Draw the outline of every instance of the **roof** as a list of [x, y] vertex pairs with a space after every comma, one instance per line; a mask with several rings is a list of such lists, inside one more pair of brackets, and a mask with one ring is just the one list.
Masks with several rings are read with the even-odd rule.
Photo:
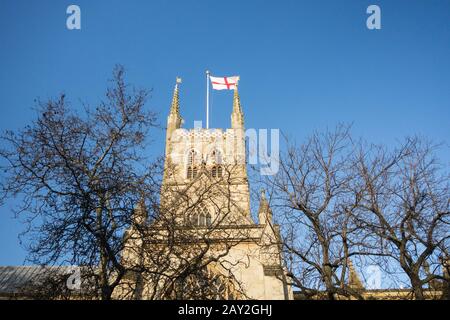
[[33, 283], [36, 283], [47, 278], [52, 274], [60, 274], [60, 275], [73, 273], [73, 267], [69, 266], [55, 267], [31, 266], [0, 266], [0, 294], [1, 296], [17, 294], [23, 292], [24, 288]]

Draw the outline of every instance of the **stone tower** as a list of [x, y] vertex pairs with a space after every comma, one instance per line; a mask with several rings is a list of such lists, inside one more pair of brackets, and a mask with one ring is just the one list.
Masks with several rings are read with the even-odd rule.
[[[167, 121], [165, 163], [162, 196], [162, 204], [168, 201], [169, 205], [173, 205], [170, 201], [173, 196], [173, 192], [183, 192], [190, 187], [191, 191], [190, 197], [195, 197], [212, 183], [219, 185], [222, 178], [229, 180], [227, 193], [230, 199], [224, 199], [223, 206], [227, 205], [232, 207], [227, 214], [226, 221], [232, 220], [236, 223], [243, 224], [253, 224], [250, 212], [250, 195], [246, 168], [245, 153], [244, 118], [237, 89], [235, 90], [233, 100], [233, 110], [231, 114], [231, 128], [225, 130], [219, 129], [211, 129], [195, 128], [188, 130], [181, 128], [183, 121], [180, 114], [179, 97], [179, 84], [177, 83], [174, 90], [170, 111]], [[211, 216], [212, 221], [216, 219], [219, 212], [205, 203], [206, 208]], [[196, 184], [202, 174], [213, 179]]]
[[[180, 111], [180, 86], [181, 80], [177, 79], [167, 121], [164, 172], [161, 194], [161, 217], [148, 225], [149, 230], [163, 229], [158, 225], [159, 221], [174, 221], [174, 229], [184, 233], [189, 232], [203, 240], [207, 237], [210, 252], [219, 253], [214, 272], [237, 283], [242, 293], [239, 297], [245, 299], [294, 299], [281, 257], [279, 230], [272, 220], [272, 211], [264, 192], [262, 192], [258, 214], [259, 222], [253, 220], [250, 209], [250, 193], [246, 167], [245, 150], [244, 117], [237, 88], [234, 92], [230, 126], [227, 130], [198, 128], [188, 129], [182, 128], [183, 121]], [[189, 251], [190, 246], [199, 246], [200, 241], [189, 240], [191, 244], [185, 244], [179, 255]], [[126, 255], [130, 261], [137, 260], [136, 250], [129, 249], [130, 253]], [[142, 242], [135, 240], [129, 247], [142, 245]], [[177, 258], [175, 254], [172, 265], [177, 265]], [[145, 293], [138, 296], [145, 298]], [[135, 212], [142, 214], [141, 209]], [[134, 232], [130, 230], [129, 235]]]
[[[199, 194], [206, 194], [201, 212], [192, 216], [183, 211], [183, 217], [178, 218], [179, 223], [189, 226], [219, 226], [221, 230], [226, 230], [227, 235], [231, 234], [241, 239], [230, 250], [224, 260], [236, 265], [233, 269], [234, 274], [242, 284], [248, 298], [261, 299], [292, 299], [292, 293], [282, 266], [279, 244], [279, 230], [272, 220], [272, 211], [263, 191], [261, 195], [258, 217], [259, 223], [254, 223], [250, 210], [250, 195], [247, 175], [245, 153], [244, 116], [242, 109], [238, 89], [234, 90], [230, 128], [225, 130], [196, 128], [188, 130], [182, 128], [182, 119], [180, 114], [179, 87], [177, 82], [174, 92], [167, 125], [165, 171], [162, 194], [162, 202], [174, 206], [171, 200], [174, 190], [191, 190], [186, 192], [190, 200], [200, 198]], [[204, 189], [208, 189], [217, 182], [217, 189], [228, 190], [218, 195], [215, 191], [211, 194], [202, 193]], [[202, 175], [210, 178], [202, 181]]]

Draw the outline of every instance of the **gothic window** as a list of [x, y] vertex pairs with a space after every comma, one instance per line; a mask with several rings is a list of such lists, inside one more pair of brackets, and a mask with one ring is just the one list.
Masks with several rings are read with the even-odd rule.
[[187, 179], [193, 179], [197, 176], [198, 172], [198, 168], [197, 166], [199, 162], [198, 155], [197, 157], [197, 153], [195, 150], [191, 150], [189, 153], [188, 157], [187, 168]]
[[192, 226], [199, 227], [210, 227], [212, 224], [212, 217], [204, 205], [199, 205], [199, 206], [196, 211], [192, 214], [190, 216], [188, 219], [188, 223]]
[[222, 155], [220, 151], [218, 150], [214, 150], [211, 155], [212, 160], [211, 175], [214, 178], [221, 178], [223, 174], [222, 159]]
[[222, 164], [222, 153], [218, 150], [217, 149], [212, 152], [212, 160], [214, 164]]
[[198, 168], [195, 166], [188, 166], [187, 171], [187, 177], [188, 179], [192, 179], [196, 177], [198, 173]]
[[217, 276], [212, 279], [210, 287], [211, 287], [211, 293], [212, 297], [210, 298], [217, 300], [221, 300], [226, 299], [227, 293], [227, 289], [223, 280], [222, 280], [220, 276]]
[[195, 226], [198, 224], [198, 216], [196, 214], [192, 214], [190, 218], [190, 222], [189, 220], [190, 225]]
[[216, 274], [208, 269], [206, 266], [202, 268], [199, 268], [188, 275], [183, 277], [177, 278], [171, 292], [172, 296], [176, 299], [181, 299], [188, 300], [186, 299], [199, 300], [223, 300], [229, 297], [228, 291], [229, 291], [226, 280], [223, 276]]
[[223, 169], [221, 165], [213, 165], [212, 170], [211, 168], [211, 173], [212, 177], [217, 178], [221, 178], [223, 174]]
[[202, 211], [199, 215], [199, 226], [204, 227], [202, 226], [206, 226], [206, 217], [204, 213]]

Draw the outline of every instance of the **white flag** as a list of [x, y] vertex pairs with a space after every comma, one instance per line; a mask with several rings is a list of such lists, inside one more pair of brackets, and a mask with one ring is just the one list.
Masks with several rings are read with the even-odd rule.
[[211, 81], [212, 85], [212, 88], [216, 90], [233, 90], [237, 88], [237, 85], [239, 80], [239, 76], [225, 77], [216, 77], [210, 76]]

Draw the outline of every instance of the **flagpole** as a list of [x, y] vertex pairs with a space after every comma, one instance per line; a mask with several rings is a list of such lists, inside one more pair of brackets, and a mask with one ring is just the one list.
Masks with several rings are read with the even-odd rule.
[[207, 69], [206, 74], [207, 87], [206, 100], [206, 129], [209, 129], [209, 81], [210, 73]]

